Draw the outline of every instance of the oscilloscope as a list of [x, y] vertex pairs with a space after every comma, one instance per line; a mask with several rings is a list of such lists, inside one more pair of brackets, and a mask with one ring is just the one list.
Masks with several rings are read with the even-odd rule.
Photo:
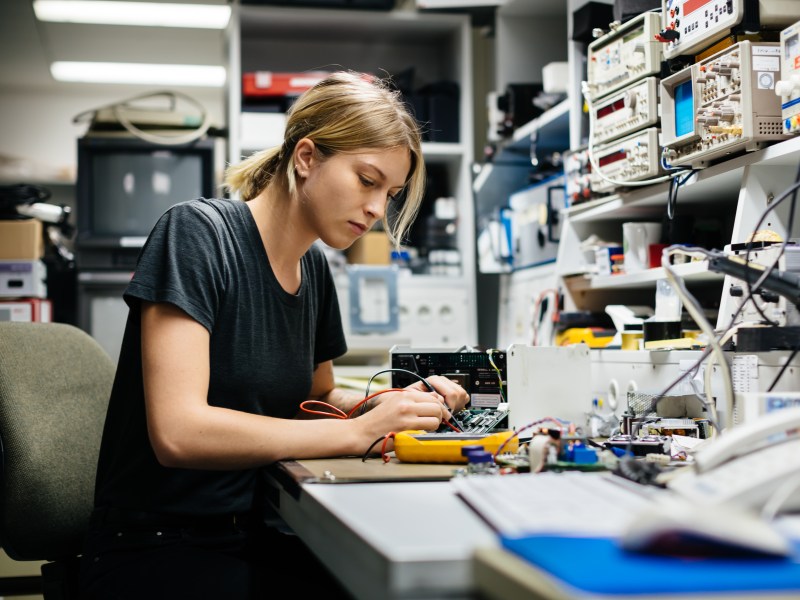
[[684, 69], [661, 81], [661, 108], [662, 145], [667, 162], [673, 166], [690, 165], [694, 168], [705, 168], [712, 160], [741, 151], [752, 151], [761, 148], [765, 143], [786, 139], [781, 118], [780, 101], [774, 92], [780, 64], [779, 43], [742, 41]]

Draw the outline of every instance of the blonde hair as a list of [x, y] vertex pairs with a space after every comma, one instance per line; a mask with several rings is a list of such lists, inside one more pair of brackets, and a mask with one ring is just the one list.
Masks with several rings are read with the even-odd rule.
[[349, 71], [333, 73], [299, 96], [288, 112], [283, 142], [281, 146], [259, 151], [226, 170], [224, 185], [228, 190], [239, 193], [243, 200], [253, 199], [272, 183], [283, 183], [292, 195], [296, 192], [293, 154], [296, 143], [303, 138], [313, 140], [321, 160], [337, 154], [366, 150], [407, 148], [412, 161], [403, 195], [402, 205], [391, 218], [388, 210], [383, 219], [383, 227], [396, 247], [400, 245], [408, 232], [417, 214], [425, 192], [425, 168], [421, 146], [421, 137], [418, 124], [403, 102], [400, 93], [391, 87], [391, 81]]

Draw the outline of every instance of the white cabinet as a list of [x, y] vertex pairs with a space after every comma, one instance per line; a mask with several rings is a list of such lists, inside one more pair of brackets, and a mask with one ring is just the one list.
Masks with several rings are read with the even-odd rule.
[[[319, 8], [295, 8], [236, 3], [228, 33], [229, 71], [228, 113], [229, 141], [228, 159], [232, 164], [255, 151], [281, 143], [284, 123], [280, 114], [247, 110], [242, 101], [242, 74], [260, 71], [283, 72], [333, 71], [343, 69], [392, 76], [398, 84], [404, 81], [415, 90], [444, 82], [458, 85], [458, 123], [457, 140], [450, 135], [447, 142], [425, 141], [423, 151], [430, 176], [436, 178], [436, 191], [457, 200], [457, 246], [460, 252], [461, 275], [413, 274], [415, 285], [438, 290], [464, 289], [469, 306], [459, 308], [453, 328], [460, 335], [451, 345], [475, 344], [477, 336], [477, 310], [475, 305], [474, 210], [471, 191], [473, 140], [471, 33], [469, 16], [460, 14], [437, 14], [405, 10], [377, 11]], [[418, 327], [404, 328], [396, 335], [415, 345]], [[424, 226], [426, 210], [430, 213], [431, 206], [423, 206], [414, 228]], [[357, 347], [363, 340], [349, 339], [350, 346]], [[438, 139], [433, 131], [427, 139]]]

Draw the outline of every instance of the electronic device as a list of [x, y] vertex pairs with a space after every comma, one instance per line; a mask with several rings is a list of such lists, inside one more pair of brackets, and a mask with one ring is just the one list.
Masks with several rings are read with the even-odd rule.
[[565, 192], [569, 205], [577, 205], [589, 201], [594, 197], [590, 185], [590, 175], [591, 169], [588, 152], [586, 147], [574, 150], [570, 150], [563, 153], [563, 160], [565, 183]]
[[660, 73], [661, 67], [663, 44], [654, 39], [660, 28], [661, 20], [660, 11], [645, 12], [592, 42], [587, 49], [587, 83], [592, 102], [643, 77]]
[[0, 260], [0, 298], [47, 298], [47, 268], [42, 260]]
[[607, 448], [615, 448], [625, 452], [629, 452], [635, 456], [644, 456], [652, 453], [669, 455], [670, 451], [671, 440], [669, 436], [654, 434], [649, 434], [637, 436], [632, 436], [628, 434], [618, 434], [608, 438], [602, 445]]
[[698, 62], [661, 81], [661, 108], [662, 143], [666, 160], [671, 166], [690, 165], [694, 168], [705, 168], [711, 161], [742, 151], [752, 151], [762, 148], [766, 143], [786, 139], [783, 128], [779, 98], [774, 94], [775, 82], [780, 66], [780, 48], [778, 43], [742, 41]]
[[470, 398], [469, 407], [477, 409], [497, 409], [505, 399], [506, 373], [506, 352], [501, 350], [478, 351], [470, 350], [463, 351], [432, 348], [427, 349], [396, 345], [390, 349], [391, 365], [392, 369], [402, 369], [411, 373], [392, 371], [392, 387], [402, 388], [419, 381], [419, 377], [414, 377], [414, 373], [424, 378], [433, 375], [441, 375], [459, 383], [467, 392]]
[[800, 132], [800, 21], [781, 31], [781, 78], [776, 85], [775, 91], [781, 98], [781, 107], [784, 131], [786, 133], [795, 133]]
[[724, 273], [733, 277], [728, 282], [727, 290], [732, 298], [731, 309], [735, 312], [747, 295], [746, 276], [753, 285], [763, 274], [765, 269], [778, 260], [776, 267], [759, 287], [759, 289], [739, 312], [734, 323], [762, 323], [765, 315], [775, 325], [780, 327], [800, 325], [800, 315], [797, 304], [800, 300], [800, 246], [788, 245], [782, 253], [780, 242], [760, 247], [754, 247], [747, 251], [747, 244], [729, 245], [727, 255], [716, 255], [709, 258], [709, 270]]
[[560, 231], [560, 211], [566, 207], [567, 202], [563, 175], [554, 176], [510, 194], [508, 202], [512, 212], [512, 269], [517, 270], [556, 261]]
[[[659, 129], [652, 127], [617, 140], [593, 148], [593, 166], [597, 166], [590, 175], [591, 189], [594, 193], [610, 192], [619, 187], [625, 187], [621, 184], [611, 182], [634, 182], [653, 178], [663, 174], [660, 161]], [[598, 170], [604, 176], [612, 181], [605, 179], [598, 174]]]
[[503, 452], [514, 453], [518, 451], [519, 442], [513, 431], [504, 431], [487, 434], [441, 433], [433, 433], [422, 431], [406, 431], [395, 434], [394, 445], [395, 456], [402, 462], [427, 463], [451, 463], [456, 464], [468, 462], [466, 454], [462, 451], [465, 447], [482, 446], [485, 451], [495, 453], [502, 447]]
[[800, 17], [800, 4], [791, 0], [662, 0], [661, 22], [662, 28], [658, 35], [664, 43], [663, 53], [666, 59], [672, 59], [679, 56], [695, 54], [707, 48], [730, 33], [747, 32], [757, 32], [761, 30], [779, 30]]
[[589, 347], [584, 343], [564, 347], [548, 346], [532, 346], [524, 344], [511, 344], [507, 351], [509, 427], [518, 430], [542, 419], [557, 419], [583, 426], [592, 405], [591, 386], [591, 363]]
[[658, 78], [654, 76], [650, 76], [606, 96], [591, 106], [594, 113], [593, 136], [593, 145], [601, 144], [624, 136], [659, 123]]
[[772, 501], [784, 500], [778, 508], [781, 512], [800, 510], [800, 489], [797, 485], [787, 486], [791, 482], [795, 483], [800, 469], [800, 407], [791, 406], [769, 413], [751, 422], [727, 429], [694, 453], [694, 467], [678, 473], [667, 481], [667, 488], [695, 502], [703, 504], [715, 504], [728, 503], [747, 508], [760, 509]]
[[139, 252], [156, 221], [172, 204], [200, 197], [213, 197], [215, 193], [214, 148], [212, 139], [205, 139], [181, 146], [167, 146], [150, 143], [128, 135], [91, 135], [78, 139], [78, 168], [76, 198], [78, 227], [75, 244], [79, 269], [133, 269]]
[[778, 410], [795, 407], [800, 407], [800, 392], [782, 391], [784, 392], [741, 392], [735, 394], [734, 402], [733, 421], [734, 425], [741, 425], [754, 421], [762, 416]]

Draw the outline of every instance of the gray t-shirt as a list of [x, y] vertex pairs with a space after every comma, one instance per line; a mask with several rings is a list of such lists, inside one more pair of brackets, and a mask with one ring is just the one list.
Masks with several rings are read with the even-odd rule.
[[308, 395], [316, 365], [346, 353], [346, 348], [336, 292], [326, 258], [320, 248], [312, 247], [301, 260], [302, 284], [294, 296], [281, 287], [272, 270], [253, 216], [244, 202], [234, 200], [200, 199], [176, 204], [163, 215], [154, 228], [140, 254], [136, 270], [123, 296], [130, 308], [101, 444], [95, 499], [96, 505], [180, 514], [209, 515], [249, 511], [253, 501], [257, 469], [228, 471], [166, 468], [158, 464], [147, 436], [141, 360], [141, 301], [168, 302], [183, 310], [210, 332], [210, 375], [208, 401], [211, 405], [280, 418], [292, 418]]

